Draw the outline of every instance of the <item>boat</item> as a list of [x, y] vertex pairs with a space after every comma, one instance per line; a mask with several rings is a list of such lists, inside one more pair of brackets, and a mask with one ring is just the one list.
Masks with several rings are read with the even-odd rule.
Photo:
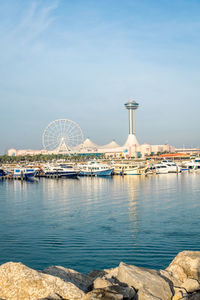
[[145, 174], [146, 166], [140, 166], [136, 164], [126, 163], [118, 163], [120, 164], [115, 164], [113, 165], [114, 169], [114, 174], [119, 175], [140, 175]]
[[12, 176], [17, 179], [19, 178], [23, 179], [27, 180], [25, 179], [30, 179], [35, 177], [35, 170], [33, 168], [19, 167], [20, 168], [15, 168], [13, 172]]
[[188, 169], [188, 171], [193, 172], [200, 172], [200, 159], [198, 158], [196, 158], [196, 159], [186, 163], [186, 165]]
[[162, 160], [161, 163], [167, 166], [168, 170], [168, 173], [180, 173], [182, 170], [182, 168], [176, 164], [176, 163], [171, 160]]
[[49, 165], [44, 166], [42, 172], [42, 176], [45, 177], [55, 176], [60, 177], [77, 177], [79, 173], [79, 171], [75, 169], [72, 165], [65, 164], [53, 165], [47, 164]]
[[167, 165], [160, 163], [156, 163], [158, 164], [153, 164], [153, 165], [146, 169], [146, 174], [168, 174], [169, 172], [169, 167], [168, 169]]
[[80, 165], [78, 165], [78, 167], [80, 171], [79, 175], [84, 176], [109, 176], [113, 175], [114, 169], [114, 168], [109, 166], [109, 165], [94, 161], [91, 161], [86, 164]]
[[4, 178], [2, 177], [6, 175], [5, 171], [1, 168], [0, 169], [0, 178]]

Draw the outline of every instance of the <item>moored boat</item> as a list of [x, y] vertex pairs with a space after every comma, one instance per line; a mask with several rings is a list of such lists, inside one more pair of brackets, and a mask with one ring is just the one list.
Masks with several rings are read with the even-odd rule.
[[168, 170], [168, 173], [180, 173], [182, 170], [183, 169], [174, 162], [170, 160], [162, 160], [161, 162], [162, 164], [167, 166]]
[[186, 165], [188, 169], [188, 171], [193, 172], [200, 172], [200, 159], [198, 158], [196, 158], [196, 159], [186, 163]]
[[43, 169], [42, 176], [46, 177], [50, 176], [67, 177], [77, 177], [79, 173], [77, 169], [76, 171], [72, 165], [65, 164], [55, 165], [49, 165], [49, 164], [43, 167]]
[[161, 163], [156, 163], [158, 164], [154, 164], [147, 168], [146, 170], [146, 174], [167, 174], [170, 172], [168, 172], [169, 170], [167, 166]]
[[6, 175], [5, 171], [1, 168], [0, 169], [0, 179], [3, 178], [4, 175]]
[[145, 174], [146, 166], [142, 165], [142, 166], [136, 164], [130, 163], [118, 163], [120, 164], [115, 164], [113, 165], [114, 169], [114, 174], [119, 175], [140, 175]]
[[114, 168], [109, 166], [109, 165], [101, 163], [95, 161], [91, 161], [86, 164], [80, 165], [78, 165], [78, 167], [80, 171], [80, 175], [83, 176], [109, 176], [113, 175], [114, 169]]
[[21, 167], [17, 168], [15, 168], [13, 172], [13, 175], [12, 176], [17, 179], [17, 178], [26, 179], [24, 180], [29, 179], [36, 177], [35, 176], [35, 170], [31, 168]]

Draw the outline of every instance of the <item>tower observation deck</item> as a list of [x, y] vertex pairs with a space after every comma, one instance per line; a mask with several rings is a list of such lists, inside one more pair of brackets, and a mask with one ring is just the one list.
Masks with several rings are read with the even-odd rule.
[[124, 146], [128, 147], [132, 147], [140, 145], [139, 144], [136, 138], [135, 131], [135, 110], [138, 109], [139, 105], [136, 101], [131, 100], [126, 103], [125, 104], [126, 109], [128, 109], [129, 113], [129, 135], [127, 140]]

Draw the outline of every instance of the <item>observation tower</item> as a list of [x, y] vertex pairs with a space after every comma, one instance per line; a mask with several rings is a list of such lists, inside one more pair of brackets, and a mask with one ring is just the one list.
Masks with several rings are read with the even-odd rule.
[[126, 109], [128, 109], [129, 115], [129, 133], [128, 138], [124, 146], [127, 147], [135, 147], [139, 145], [139, 144], [136, 137], [135, 132], [135, 111], [139, 106], [139, 105], [136, 101], [130, 100], [125, 104]]

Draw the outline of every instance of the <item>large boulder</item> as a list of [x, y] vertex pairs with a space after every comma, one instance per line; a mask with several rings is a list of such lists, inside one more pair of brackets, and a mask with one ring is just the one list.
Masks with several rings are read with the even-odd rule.
[[188, 278], [196, 279], [200, 282], [200, 251], [183, 251], [178, 254], [171, 263], [166, 270], [172, 273], [175, 278], [176, 278], [183, 283]]
[[92, 280], [90, 277], [80, 273], [74, 270], [65, 268], [61, 266], [50, 266], [42, 271], [43, 273], [58, 277], [67, 282], [71, 282], [72, 283], [80, 289], [84, 291], [84, 292], [88, 292], [90, 287], [92, 284]]
[[0, 298], [8, 300], [33, 300], [50, 297], [55, 294], [61, 298], [73, 300], [80, 300], [86, 294], [82, 291], [71, 282], [66, 282], [59, 278], [46, 274], [36, 271], [26, 266], [21, 263], [16, 263], [10, 262], [4, 264], [0, 266]]
[[148, 299], [153, 299], [157, 297], [158, 299], [165, 300], [170, 300], [172, 297], [173, 292], [168, 281], [166, 280], [161, 276], [160, 275], [158, 271], [154, 270], [146, 269], [137, 267], [132, 265], [128, 265], [124, 263], [120, 263], [118, 270], [117, 280], [118, 278], [118, 280], [127, 284], [133, 287], [137, 290], [138, 290], [138, 299], [145, 299], [145, 296], [142, 296], [146, 293], [148, 296], [147, 300]]

